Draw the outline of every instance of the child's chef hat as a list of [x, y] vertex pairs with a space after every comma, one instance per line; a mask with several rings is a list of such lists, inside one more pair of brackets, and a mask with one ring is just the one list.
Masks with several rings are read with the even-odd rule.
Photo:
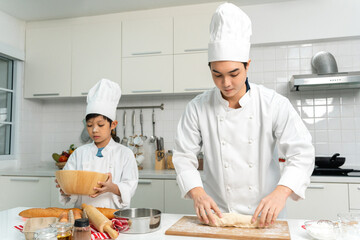
[[87, 102], [86, 115], [91, 114], [100, 114], [107, 117], [113, 121], [116, 119], [116, 112], [117, 106], [121, 96], [121, 90], [118, 84], [107, 79], [102, 79], [94, 85], [90, 90], [87, 96]]
[[210, 38], [208, 50], [208, 62], [221, 61], [231, 61], [246, 62], [249, 60], [250, 42], [250, 37], [252, 33], [251, 25], [251, 21], [247, 15], [238, 7], [230, 3], [224, 3], [217, 8], [212, 18], [210, 26]]

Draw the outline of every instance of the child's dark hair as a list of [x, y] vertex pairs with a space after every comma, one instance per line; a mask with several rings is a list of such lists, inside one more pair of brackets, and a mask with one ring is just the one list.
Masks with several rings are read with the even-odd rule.
[[[242, 62], [246, 70], [247, 66], [247, 62]], [[210, 69], [211, 67], [211, 62], [208, 62], [208, 65]]]
[[86, 121], [90, 120], [91, 119], [96, 117], [101, 116], [105, 119], [103, 120], [107, 120], [110, 124], [111, 125], [113, 121], [107, 117], [103, 115], [99, 114], [90, 114], [86, 115]]
[[[111, 126], [111, 125], [113, 121], [109, 118], [103, 115], [99, 114], [90, 114], [86, 115], [86, 119], [85, 117], [86, 122], [91, 119], [99, 116], [102, 116], [104, 120], [108, 121], [110, 126]], [[112, 130], [111, 133], [111, 135], [114, 141], [118, 142], [118, 138], [119, 139], [116, 135], [114, 130]]]

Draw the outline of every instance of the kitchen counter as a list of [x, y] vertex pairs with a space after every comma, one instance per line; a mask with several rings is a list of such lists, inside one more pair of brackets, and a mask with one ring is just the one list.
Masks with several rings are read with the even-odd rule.
[[[17, 161], [8, 162], [4, 165], [0, 165], [0, 176], [24, 176], [47, 177], [55, 177], [55, 171], [59, 170], [53, 162], [46, 162], [34, 164], [21, 164]], [[142, 179], [172, 179], [172, 180], [176, 179], [176, 175], [175, 170], [154, 170], [147, 169], [143, 170], [139, 170], [139, 178]], [[356, 177], [354, 176], [350, 177], [346, 176], [311, 176], [311, 182], [314, 183], [318, 182], [325, 183], [360, 183], [360, 176]]]
[[[0, 211], [0, 240], [21, 240], [25, 239], [23, 234], [18, 230], [13, 227], [19, 225], [23, 225], [25, 221], [22, 217], [18, 216], [18, 213], [28, 208], [22, 207], [18, 207], [2, 211]], [[185, 239], [183, 236], [175, 236], [165, 235], [165, 231], [176, 222], [184, 215], [180, 214], [162, 214], [161, 222], [161, 226], [158, 231], [146, 234], [122, 234], [116, 239], [129, 240], [176, 240]], [[305, 220], [291, 219], [287, 219], [290, 230], [291, 240], [309, 240], [311, 239], [307, 234], [304, 229], [301, 228]], [[186, 236], [186, 240], [208, 240], [212, 238], [187, 237]]]

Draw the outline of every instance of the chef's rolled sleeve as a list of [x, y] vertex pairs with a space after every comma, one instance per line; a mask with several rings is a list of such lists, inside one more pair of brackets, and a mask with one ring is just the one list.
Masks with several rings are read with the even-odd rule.
[[201, 135], [199, 128], [198, 116], [196, 111], [196, 107], [190, 102], [187, 106], [185, 111], [179, 122], [177, 129], [175, 140], [175, 144], [173, 157], [173, 161], [174, 165], [177, 175], [177, 181], [183, 198], [190, 198], [187, 194], [190, 190], [196, 187], [203, 187], [202, 181], [199, 173], [197, 169], [198, 167], [198, 162], [197, 155], [200, 151], [202, 142]]
[[286, 161], [280, 180], [277, 184], [289, 187], [294, 192], [290, 197], [294, 200], [305, 199], [305, 192], [310, 182], [310, 178], [314, 168], [314, 158], [315, 160], [314, 148], [311, 142], [311, 135], [302, 121], [300, 117], [287, 99], [282, 98], [276, 103], [278, 107], [278, 111], [276, 113], [276, 120], [274, 123], [275, 134], [278, 140], [278, 144], [281, 151], [285, 155]]

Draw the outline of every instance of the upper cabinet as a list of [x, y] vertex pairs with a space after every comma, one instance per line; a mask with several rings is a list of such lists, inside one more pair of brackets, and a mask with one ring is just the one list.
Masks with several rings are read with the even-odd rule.
[[149, 19], [131, 20], [123, 20], [123, 26], [122, 57], [131, 57], [148, 55], [173, 54], [173, 22], [172, 18], [169, 17]]
[[208, 47], [209, 37], [209, 29], [211, 18], [211, 14], [198, 14], [196, 15], [182, 16], [178, 16], [174, 17], [174, 54], [188, 53], [201, 52], [207, 51]]
[[114, 21], [112, 22], [90, 23], [75, 25], [73, 28], [72, 55], [72, 96], [81, 96], [86, 95], [90, 88], [98, 81], [103, 78], [105, 78], [121, 84], [121, 21]]
[[71, 92], [71, 26], [41, 26], [34, 28], [28, 28], [26, 32], [26, 48], [25, 71], [25, 77], [24, 96], [28, 98], [41, 97], [47, 97], [70, 96]]
[[173, 93], [173, 55], [165, 55], [163, 56], [148, 56], [129, 58], [123, 58], [122, 73], [122, 89], [124, 94], [146, 94], [169, 93]]

